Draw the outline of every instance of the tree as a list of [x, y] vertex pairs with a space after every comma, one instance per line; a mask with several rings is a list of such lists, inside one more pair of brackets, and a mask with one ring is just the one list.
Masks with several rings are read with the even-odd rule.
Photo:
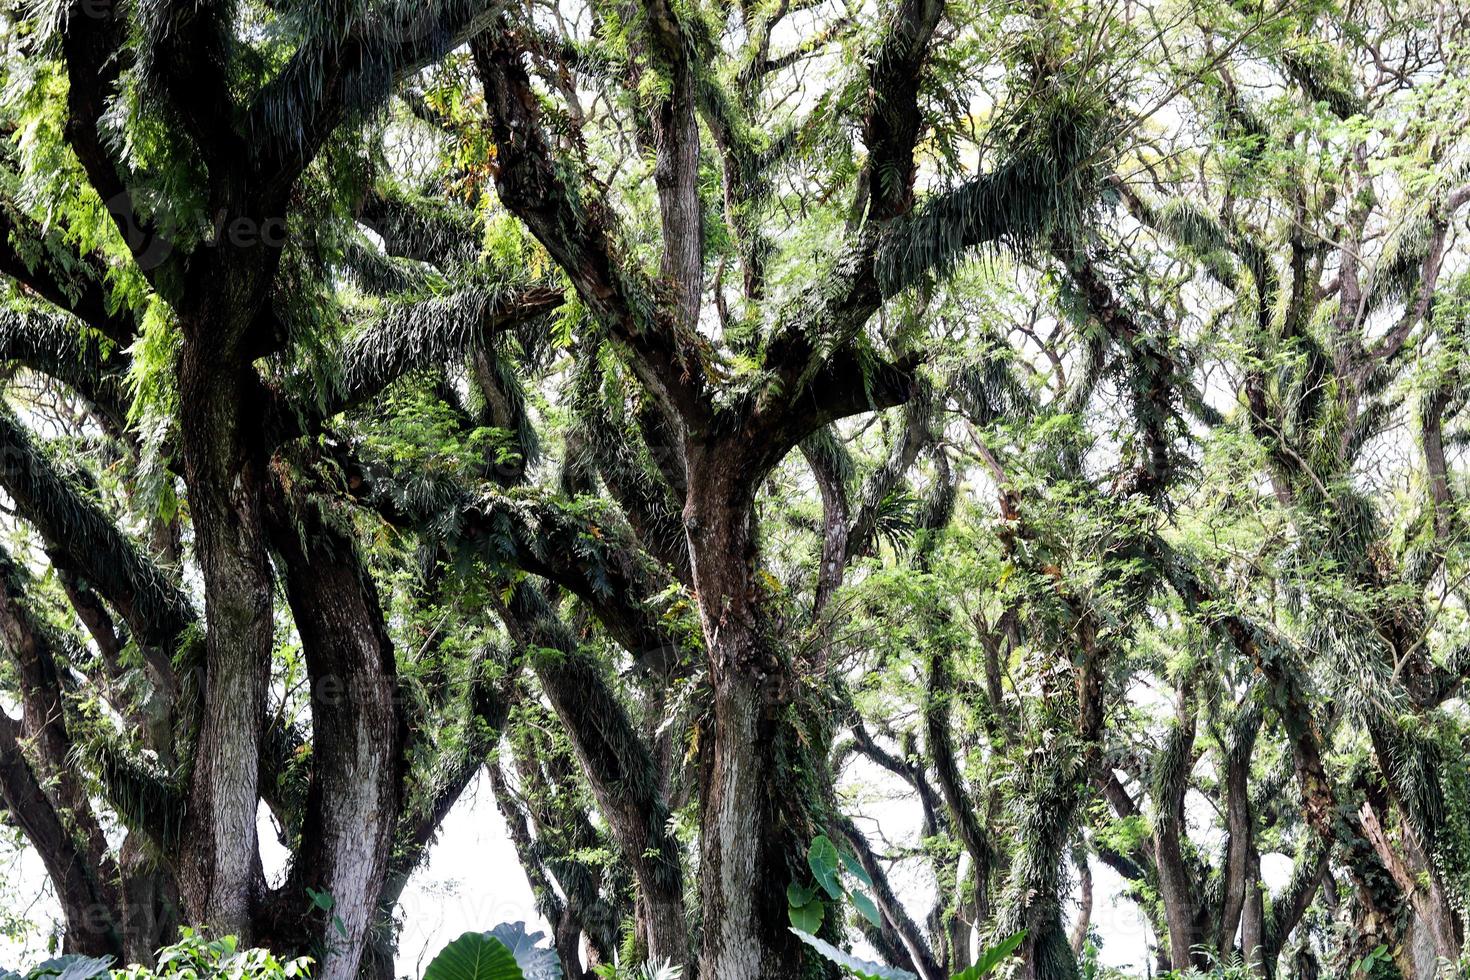
[[[1231, 960], [1268, 977], [1286, 955], [1363, 974], [1420, 976], [1426, 951], [1453, 963], [1463, 954], [1463, 748], [1458, 443], [1462, 385], [1462, 24], [1441, 11], [1225, 4], [1181, 12], [1087, 4], [772, 4], [196, 3], [77, 0], [7, 13], [0, 267], [10, 289], [0, 340], [9, 375], [0, 478], [13, 508], [0, 619], [16, 720], [0, 720], [0, 798], [52, 875], [69, 950], [145, 960], [183, 924], [202, 924], [285, 954], [313, 953], [328, 977], [391, 973], [397, 898], [463, 789], [485, 771], [568, 976], [628, 955], [712, 978], [832, 975], [791, 929], [814, 837], [838, 840], [870, 886], [872, 908], [821, 904], [820, 939], [839, 945], [854, 924], [889, 963], [929, 979], [967, 968], [973, 931], [991, 943], [1021, 931], [1024, 976], [1077, 977], [1095, 935], [1071, 909], [1072, 873], [1088, 909], [1093, 857], [1120, 873], [1156, 934], [1159, 969], [1183, 972]], [[859, 820], [851, 783], [882, 774], [914, 798], [924, 830], [914, 855], [895, 854]], [[1412, 461], [1372, 471], [1386, 434], [1411, 421], [1422, 442]], [[890, 871], [917, 860], [938, 898], [917, 916]], [[263, 803], [291, 860], [268, 882], [256, 833]], [[1291, 881], [1268, 894], [1261, 859], [1293, 859]]]

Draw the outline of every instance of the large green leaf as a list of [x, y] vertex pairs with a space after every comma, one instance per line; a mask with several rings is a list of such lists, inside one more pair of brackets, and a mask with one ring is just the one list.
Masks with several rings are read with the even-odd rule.
[[528, 980], [508, 946], [488, 933], [471, 933], [463, 935], [446, 946], [430, 963], [424, 973], [423, 980]]
[[814, 933], [821, 927], [825, 914], [825, 905], [820, 899], [814, 898], [807, 903], [800, 905], [789, 905], [788, 910], [789, 918], [793, 926], [799, 930]]
[[977, 962], [971, 967], [954, 976], [951, 980], [977, 980], [988, 975], [1005, 960], [1011, 956], [1024, 940], [1027, 931], [1022, 931], [981, 952]]
[[852, 975], [867, 980], [918, 980], [915, 974], [896, 968], [860, 959], [800, 929], [792, 928], [792, 932], [805, 943], [813, 948], [830, 961], [838, 965]]
[[817, 893], [816, 888], [793, 882], [787, 888], [788, 904], [794, 907], [799, 907], [810, 903]]
[[809, 850], [808, 862], [816, 880], [831, 897], [835, 899], [842, 897], [842, 888], [838, 877], [839, 861], [839, 854], [831, 840], [824, 836], [818, 836], [813, 841]]
[[498, 925], [489, 934], [505, 945], [512, 953], [520, 967], [525, 980], [562, 980], [561, 964], [554, 950], [538, 945], [544, 937], [541, 932], [528, 933], [524, 923], [517, 922]]
[[45, 961], [33, 969], [30, 974], [31, 978], [42, 977], [58, 980], [93, 980], [98, 977], [107, 977], [114, 958], [109, 956], [99, 957], [90, 957], [79, 955], [66, 955]]
[[849, 897], [857, 911], [874, 926], [881, 928], [882, 922], [879, 912], [873, 900], [863, 893], [856, 891], [849, 892]]
[[870, 889], [875, 888], [871, 877], [856, 856], [845, 850], [840, 850], [839, 854], [843, 864], [852, 875]]

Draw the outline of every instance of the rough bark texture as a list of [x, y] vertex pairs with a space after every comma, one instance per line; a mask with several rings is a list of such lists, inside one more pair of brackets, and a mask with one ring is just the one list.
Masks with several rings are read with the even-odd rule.
[[701, 976], [748, 980], [775, 975], [804, 960], [799, 942], [789, 931], [785, 890], [799, 868], [793, 866], [814, 833], [800, 787], [780, 779], [793, 770], [787, 754], [795, 749], [786, 714], [792, 695], [789, 672], [761, 620], [755, 570], [751, 490], [732, 447], [686, 447], [690, 488], [685, 518], [714, 695], [715, 714], [702, 800], [701, 874], [704, 927]]
[[399, 706], [394, 648], [387, 634], [375, 587], [348, 537], [319, 512], [320, 502], [280, 500], [271, 535], [283, 562], [286, 593], [304, 650], [311, 689], [313, 764], [299, 851], [289, 890], [301, 902], [307, 888], [332, 896], [331, 910], [315, 912], [316, 934], [327, 937], [317, 974], [327, 980], [351, 980], [356, 974], [387, 876], [395, 823], [404, 791], [406, 725]]
[[625, 859], [632, 867], [638, 884], [650, 957], [688, 965], [691, 955], [683, 898], [683, 875], [679, 847], [669, 831], [669, 808], [662, 792], [654, 759], [601, 673], [553, 615], [542, 596], [528, 584], [514, 586], [509, 604], [503, 613], [508, 626], [520, 642], [550, 651], [532, 663], [541, 685], [566, 730], [594, 794]]
[[266, 706], [273, 632], [271, 579], [262, 516], [263, 460], [243, 428], [245, 381], [240, 368], [222, 365], [208, 341], [207, 319], [201, 319], [198, 338], [186, 342], [180, 370], [180, 396], [185, 409], [181, 439], [198, 553], [205, 587], [206, 647], [197, 752], [182, 850], [181, 889], [190, 917], [251, 942], [255, 912], [263, 882], [257, 843], [258, 759]]
[[112, 883], [99, 879], [97, 865], [80, 849], [70, 829], [47, 796], [21, 749], [19, 725], [0, 713], [0, 798], [11, 816], [39, 854], [60, 901], [66, 924], [66, 951], [95, 956], [121, 956], [125, 953]]

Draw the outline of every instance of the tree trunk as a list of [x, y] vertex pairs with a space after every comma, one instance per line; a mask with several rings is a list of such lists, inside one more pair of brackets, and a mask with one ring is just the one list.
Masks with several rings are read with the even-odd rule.
[[124, 954], [120, 962], [150, 964], [159, 949], [177, 940], [181, 923], [179, 890], [171, 869], [160, 865], [150, 853], [150, 844], [138, 832], [129, 832], [120, 849], [119, 860], [124, 920]]
[[[1243, 911], [1251, 890], [1258, 890], [1250, 869], [1255, 856], [1253, 816], [1249, 796], [1249, 770], [1261, 716], [1259, 711], [1247, 709], [1251, 713], [1236, 725], [1231, 744], [1227, 746], [1224, 763], [1226, 771], [1225, 788], [1227, 851], [1223, 869], [1224, 887], [1216, 936], [1216, 949], [1223, 956], [1233, 947], [1237, 932], [1241, 931]], [[1255, 950], [1243, 938], [1241, 947], [1248, 963]]]
[[1074, 855], [1074, 862], [1079, 878], [1079, 910], [1071, 936], [1071, 946], [1074, 957], [1080, 958], [1085, 948], [1089, 936], [1094, 898], [1093, 893], [1093, 879], [1089, 857], [1084, 850], [1079, 849]]
[[[1437, 769], [1441, 762], [1413, 740], [1379, 720], [1369, 722], [1369, 735], [1382, 772], [1386, 774], [1387, 799], [1381, 802], [1385, 811], [1390, 803], [1400, 813], [1400, 849], [1404, 857], [1398, 858], [1385, 836], [1379, 851], [1387, 866], [1405, 865], [1402, 887], [1409, 896], [1419, 920], [1414, 932], [1427, 936], [1437, 957], [1456, 964], [1461, 958], [1462, 942], [1459, 925], [1433, 854], [1445, 807]], [[1427, 785], [1420, 787], [1405, 787], [1393, 775], [1398, 759], [1416, 755]], [[1416, 792], [1435, 801], [1415, 800], [1409, 794]], [[1422, 832], [1415, 827], [1416, 820], [1422, 821]]]
[[[701, 852], [701, 884], [704, 926], [700, 976], [722, 980], [753, 980], [810, 975], [797, 966], [808, 962], [801, 943], [789, 930], [786, 888], [796, 877], [808, 878], [802, 857], [816, 831], [811, 804], [816, 763], [803, 765], [803, 749], [787, 717], [793, 694], [790, 668], [769, 636], [761, 615], [752, 522], [753, 488], [732, 446], [686, 448], [689, 488], [685, 519], [714, 696], [712, 743], [704, 757]], [[826, 744], [819, 737], [807, 744]]]
[[838, 819], [838, 829], [873, 882], [872, 896], [881, 913], [882, 923], [880, 928], [885, 935], [891, 933], [906, 961], [898, 964], [919, 974], [920, 980], [944, 980], [945, 974], [937, 962], [922, 932], [910, 916], [890, 885], [886, 871], [864, 835], [850, 818], [843, 816]]
[[[1253, 846], [1248, 849], [1243, 877], [1244, 886], [1239, 926], [1240, 944], [1243, 960], [1251, 976], [1268, 977], [1274, 974], [1273, 964], [1267, 962], [1264, 901], [1260, 876], [1259, 857]], [[1222, 956], [1227, 948], [1222, 946], [1221, 950]]]
[[633, 869], [637, 881], [650, 958], [685, 966], [691, 961], [683, 898], [683, 877], [679, 845], [668, 829], [670, 812], [661, 792], [656, 762], [598, 667], [581, 651], [540, 592], [526, 582], [513, 586], [509, 606], [501, 613], [516, 640], [529, 648], [549, 649], [555, 653], [535, 659], [534, 668], [549, 702], [566, 729], [581, 767], [622, 854]]
[[242, 945], [251, 944], [253, 912], [263, 880], [257, 844], [258, 756], [267, 700], [273, 632], [272, 589], [262, 519], [263, 463], [259, 446], [250, 444], [243, 422], [247, 366], [235, 367], [211, 344], [208, 318], [187, 331], [180, 367], [181, 435], [185, 475], [205, 593], [207, 627], [202, 702], [187, 818], [182, 839], [180, 885], [188, 919], [239, 937]]
[[78, 849], [78, 842], [48, 798], [21, 751], [19, 726], [0, 711], [0, 801], [42, 859], [60, 901], [66, 926], [65, 951], [88, 954], [121, 956], [124, 951], [109, 883], [98, 879], [96, 867]]
[[315, 974], [323, 980], [350, 980], [356, 975], [387, 874], [405, 775], [406, 722], [398, 709], [396, 664], [375, 588], [351, 541], [322, 515], [318, 500], [287, 501], [272, 513], [272, 538], [283, 560], [286, 593], [303, 647], [310, 681], [313, 738], [312, 770], [300, 847], [285, 897], [285, 914], [308, 908], [306, 888], [331, 896], [331, 908], [313, 910], [317, 939], [323, 944]]
[[[1167, 738], [1159, 773], [1155, 781], [1157, 812], [1155, 819], [1154, 844], [1160, 894], [1163, 901], [1168, 932], [1171, 964], [1174, 970], [1183, 972], [1200, 963], [1194, 949], [1202, 937], [1196, 934], [1196, 914], [1191, 875], [1185, 861], [1181, 840], [1185, 814], [1185, 794], [1192, 765], [1195, 724], [1193, 715], [1181, 709], [1182, 716]], [[1189, 697], [1187, 689], [1181, 692], [1181, 701]]]

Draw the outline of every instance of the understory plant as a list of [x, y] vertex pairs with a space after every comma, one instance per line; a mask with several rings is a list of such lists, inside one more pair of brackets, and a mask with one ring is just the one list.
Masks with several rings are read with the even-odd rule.
[[212, 939], [193, 929], [183, 928], [179, 941], [157, 951], [156, 968], [135, 964], [113, 969], [113, 958], [69, 955], [49, 959], [21, 973], [0, 968], [0, 980], [153, 980], [196, 980], [203, 977], [227, 977], [233, 980], [303, 980], [311, 975], [312, 960], [308, 957], [281, 959], [266, 948], [239, 949], [236, 936], [223, 936]]

